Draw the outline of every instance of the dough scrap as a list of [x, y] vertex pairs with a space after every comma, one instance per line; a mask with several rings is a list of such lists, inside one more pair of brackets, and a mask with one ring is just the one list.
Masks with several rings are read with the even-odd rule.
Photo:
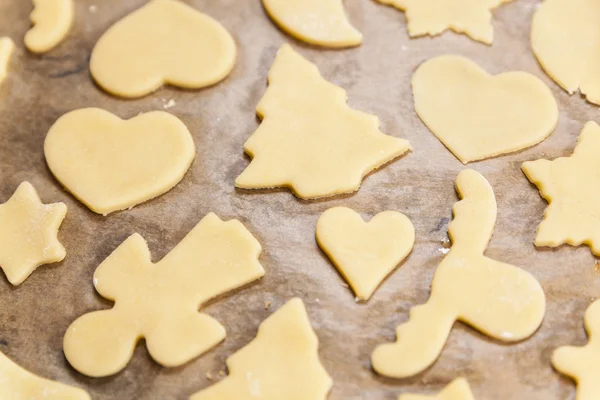
[[15, 286], [20, 284], [36, 269], [42, 265], [62, 261], [66, 255], [65, 249], [57, 238], [58, 230], [66, 215], [67, 209], [66, 205], [62, 203], [46, 204], [42, 203], [34, 187], [29, 182], [22, 182], [8, 201], [0, 206], [0, 265], [10, 283]]
[[575, 347], [567, 346], [558, 348], [553, 354], [552, 359], [552, 363], [555, 369], [561, 373], [574, 379], [577, 384], [576, 400], [595, 400], [600, 399], [600, 384], [598, 372], [598, 366], [600, 358], [600, 344], [598, 340], [600, 333], [600, 301], [596, 300], [588, 309], [585, 314], [585, 328], [589, 338], [589, 342], [585, 346], [579, 347]]
[[531, 274], [517, 267], [487, 258], [483, 254], [493, 233], [496, 217], [496, 203], [493, 190], [483, 176], [473, 170], [464, 170], [458, 175], [456, 186], [461, 200], [453, 206], [455, 218], [449, 226], [449, 236], [453, 243], [449, 252], [437, 269], [431, 287], [431, 294], [427, 303], [411, 309], [409, 321], [397, 328], [397, 342], [378, 346], [372, 356], [373, 368], [381, 375], [397, 378], [413, 376], [429, 367], [439, 356], [455, 322], [459, 320], [495, 339], [507, 342], [516, 342], [531, 336], [541, 324], [545, 313], [545, 295], [539, 283]]
[[50, 129], [46, 138], [44, 148], [46, 160], [52, 173], [74, 196], [96, 213], [106, 215], [112, 212], [127, 209], [165, 193], [179, 183], [192, 163], [195, 155], [195, 148], [192, 137], [184, 124], [177, 118], [169, 113], [157, 111], [141, 114], [129, 120], [124, 120], [104, 110], [96, 108], [87, 108], [73, 111], [61, 116]]
[[26, 47], [31, 51], [35, 53], [43, 53], [52, 49], [62, 42], [67, 35], [73, 23], [74, 17], [74, 4], [73, 0], [32, 0], [34, 5], [34, 10], [31, 14], [30, 19], [34, 25], [26, 34], [24, 39]]
[[216, 384], [191, 396], [189, 400], [221, 400], [225, 399], [248, 400], [256, 399], [269, 400], [325, 400], [332, 385], [332, 380], [320, 362], [318, 352], [318, 339], [312, 328], [302, 300], [296, 298], [289, 301], [261, 324], [255, 339], [227, 359], [229, 376]]
[[283, 30], [299, 40], [315, 45], [332, 48], [339, 48], [357, 46], [362, 43], [362, 34], [351, 25], [346, 16], [343, 6], [342, 0], [262, 0], [266, 11], [272, 20]]
[[12, 39], [8, 37], [2, 37], [0, 40], [0, 83], [2, 83], [8, 74], [8, 70], [9, 64], [15, 45]]
[[66, 385], [62, 383], [39, 377], [22, 368], [0, 352], [0, 398], [7, 400], [17, 400], [21, 399], [34, 400], [89, 400], [91, 399], [88, 393], [82, 389]]
[[594, 122], [588, 122], [583, 129], [579, 138], [578, 144], [571, 157], [562, 157], [553, 161], [541, 160], [526, 162], [522, 165], [522, 169], [530, 181], [537, 186], [542, 197], [547, 200], [549, 204], [546, 210], [544, 219], [539, 226], [535, 242], [535, 246], [544, 246], [555, 247], [565, 244], [576, 246], [583, 244], [589, 245], [594, 255], [600, 256], [600, 225], [598, 219], [600, 215], [600, 205], [598, 201], [600, 194], [600, 183], [598, 179], [598, 171], [600, 171], [600, 126]]
[[112, 309], [92, 312], [82, 316], [72, 323], [64, 336], [64, 353], [70, 364], [80, 373], [93, 377], [102, 377], [114, 374], [125, 368], [131, 358], [138, 339], [145, 338], [148, 351], [154, 360], [165, 367], [174, 367], [182, 365], [212, 348], [225, 338], [225, 328], [213, 318], [198, 311], [198, 306], [215, 297], [247, 284], [264, 276], [264, 271], [258, 260], [262, 246], [238, 220], [224, 222], [211, 213], [201, 220], [196, 226], [174, 249], [158, 263], [152, 263], [147, 243], [139, 234], [132, 235], [101, 263], [94, 275], [94, 285], [101, 296], [116, 303]]
[[316, 234], [317, 242], [352, 288], [359, 300], [368, 300], [386, 276], [407, 257], [413, 247], [415, 239], [415, 232], [413, 224], [405, 215], [395, 211], [388, 211], [378, 214], [368, 222], [364, 221], [359, 214], [349, 208], [343, 207], [336, 207], [328, 210], [322, 214], [317, 223]]
[[383, 134], [379, 129], [379, 119], [375, 116], [351, 109], [346, 103], [347, 97], [345, 90], [330, 83], [322, 78], [316, 66], [297, 53], [288, 45], [283, 44], [269, 73], [269, 88], [257, 107], [257, 113], [263, 121], [244, 146], [245, 152], [254, 159], [236, 180], [236, 187], [247, 189], [289, 187], [299, 198], [312, 199], [357, 191], [365, 174], [404, 154], [410, 147], [408, 141]]
[[600, 104], [600, 48], [600, 2], [596, 0], [545, 0], [536, 11], [532, 24], [531, 39], [533, 51], [541, 65], [548, 75], [568, 93], [573, 94], [579, 90], [591, 103]]
[[433, 396], [409, 394], [404, 394], [399, 396], [398, 400], [475, 400], [467, 380], [463, 378], [457, 378], [450, 383], [443, 391], [438, 394]]
[[413, 75], [412, 82], [416, 112], [425, 124], [438, 138], [461, 162], [466, 163], [517, 151], [534, 145], [544, 140], [555, 129], [558, 119], [558, 107], [550, 89], [538, 78], [526, 72], [514, 71], [492, 76], [469, 59], [460, 56], [446, 55], [433, 58], [422, 64]]
[[95, 81], [104, 89], [114, 95], [129, 98], [141, 97], [151, 93], [165, 84], [191, 89], [198, 89], [213, 85], [224, 79], [232, 70], [235, 62], [236, 52], [235, 42], [227, 30], [218, 22], [212, 18], [179, 1], [173, 0], [153, 0], [116, 23], [99, 39], [91, 55], [90, 70]]

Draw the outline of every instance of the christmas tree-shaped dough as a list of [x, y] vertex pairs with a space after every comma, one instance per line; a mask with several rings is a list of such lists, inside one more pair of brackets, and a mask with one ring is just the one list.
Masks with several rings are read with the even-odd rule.
[[449, 226], [449, 236], [453, 243], [449, 252], [437, 269], [431, 287], [431, 294], [427, 303], [411, 309], [409, 321], [397, 328], [397, 342], [377, 347], [372, 356], [373, 368], [382, 375], [397, 378], [412, 376], [426, 369], [437, 359], [445, 344], [455, 321], [460, 320], [492, 338], [506, 342], [520, 341], [532, 335], [542, 322], [545, 312], [545, 296], [539, 282], [527, 272], [514, 266], [490, 259], [483, 255], [494, 230], [497, 208], [493, 190], [483, 176], [473, 170], [465, 170], [458, 175], [456, 186], [461, 199], [453, 208], [455, 218]]
[[432, 396], [427, 395], [405, 394], [399, 396], [398, 400], [474, 400], [474, 397], [472, 393], [467, 380], [463, 378], [458, 378], [453, 381], [442, 391], [436, 395]]
[[410, 147], [406, 140], [388, 136], [379, 131], [378, 117], [350, 109], [346, 103], [346, 91], [324, 80], [316, 66], [299, 55], [288, 45], [284, 45], [279, 51], [269, 74], [269, 88], [257, 108], [258, 115], [263, 120], [260, 126], [244, 145], [245, 152], [253, 158], [251, 163], [236, 180], [236, 186], [247, 189], [289, 187], [299, 198], [312, 199], [356, 191], [366, 174], [408, 151]]
[[260, 325], [256, 338], [246, 346], [227, 359], [229, 376], [220, 382], [191, 396], [189, 400], [251, 400], [255, 399], [268, 400], [325, 400], [332, 385], [332, 380], [320, 362], [318, 354], [318, 339], [313, 331], [302, 300], [295, 298], [287, 303]]

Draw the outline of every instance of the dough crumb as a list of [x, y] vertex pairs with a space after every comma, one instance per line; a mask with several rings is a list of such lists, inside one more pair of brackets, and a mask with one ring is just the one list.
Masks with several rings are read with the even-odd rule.
[[266, 310], [268, 310], [269, 309], [271, 305], [271, 301], [265, 301], [264, 308]]
[[226, 375], [224, 370], [220, 370], [218, 373], [219, 376], [224, 377]]
[[344, 282], [340, 282], [339, 285], [345, 288], [349, 288], [349, 285], [348, 284]]
[[163, 105], [164, 110], [165, 109], [168, 109], [173, 107], [177, 104], [176, 103], [173, 99], [171, 99]]
[[209, 381], [213, 381], [214, 379], [211, 373], [210, 372], [206, 372], [205, 377], [206, 375], [206, 377]]

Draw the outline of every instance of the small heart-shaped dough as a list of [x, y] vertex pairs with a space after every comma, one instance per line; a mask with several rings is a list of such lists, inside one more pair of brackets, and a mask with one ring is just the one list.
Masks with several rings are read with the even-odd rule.
[[386, 276], [409, 254], [413, 247], [415, 239], [415, 231], [411, 222], [405, 215], [394, 211], [385, 211], [375, 216], [369, 222], [365, 222], [357, 212], [345, 207], [335, 207], [324, 212], [317, 223], [316, 238], [319, 245], [353, 289], [358, 299], [363, 300], [368, 300]]
[[155, 91], [165, 83], [184, 88], [197, 89], [215, 84], [225, 78], [234, 66], [236, 51], [234, 40], [224, 27], [215, 20], [187, 5], [175, 0], [152, 0], [147, 4], [124, 18], [111, 27], [98, 41], [91, 55], [90, 70], [93, 77], [102, 88], [115, 95], [130, 98], [140, 97]]
[[167, 192], [181, 180], [194, 159], [195, 151], [193, 140], [186, 126], [177, 118], [165, 112], [156, 111], [139, 115], [129, 120], [123, 120], [108, 112], [97, 108], [89, 108], [72, 111], [59, 118], [49, 131], [44, 146], [46, 160], [52, 173], [72, 194], [90, 208], [94, 212], [105, 215], [115, 211], [127, 209]]
[[459, 56], [447, 55], [433, 58], [422, 64], [413, 75], [412, 82], [416, 112], [425, 124], [456, 157], [464, 163], [480, 160], [520, 150], [534, 145], [545, 139], [555, 129], [558, 119], [558, 110], [556, 102], [550, 90], [540, 79], [526, 72], [514, 71], [492, 76], [469, 59]]

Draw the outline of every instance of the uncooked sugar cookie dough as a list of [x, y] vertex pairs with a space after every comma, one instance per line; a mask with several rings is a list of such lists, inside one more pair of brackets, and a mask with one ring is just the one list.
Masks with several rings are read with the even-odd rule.
[[364, 221], [359, 214], [351, 209], [343, 207], [336, 207], [328, 210], [322, 214], [318, 221], [316, 231], [316, 238], [320, 247], [328, 256], [352, 288], [359, 300], [368, 300], [385, 277], [406, 258], [412, 249], [415, 241], [415, 230], [410, 220], [405, 215], [395, 211], [388, 211], [378, 214], [368, 222]]
[[422, 64], [413, 75], [412, 84], [416, 112], [425, 124], [438, 138], [461, 162], [466, 163], [517, 151], [534, 145], [544, 140], [555, 129], [558, 119], [558, 110], [556, 102], [550, 90], [540, 79], [529, 73], [518, 71], [508, 72], [493, 76], [468, 59], [460, 56], [448, 55], [433, 58]]
[[34, 9], [31, 14], [30, 18], [34, 26], [26, 33], [24, 41], [27, 48], [34, 53], [43, 53], [52, 49], [60, 43], [67, 35], [72, 25], [74, 17], [74, 4], [73, 0], [33, 0]]
[[357, 46], [362, 42], [362, 34], [353, 27], [348, 20], [344, 11], [342, 0], [262, 0], [266, 11], [273, 20], [280, 28], [301, 41], [320, 46], [334, 48]]
[[375, 116], [351, 109], [346, 103], [347, 96], [345, 91], [323, 79], [316, 66], [305, 59], [288, 45], [283, 45], [269, 73], [269, 88], [257, 107], [257, 113], [263, 121], [244, 146], [245, 152], [253, 158], [250, 164], [236, 180], [236, 187], [247, 189], [289, 187], [299, 198], [312, 199], [357, 191], [365, 174], [404, 154], [410, 147], [408, 141], [383, 134], [379, 129], [379, 119]]
[[176, 117], [165, 112], [154, 111], [139, 115], [129, 120], [124, 120], [106, 111], [96, 108], [87, 108], [70, 112], [59, 118], [49, 131], [45, 141], [44, 149], [46, 160], [51, 171], [64, 187], [94, 212], [105, 215], [115, 211], [127, 209], [165, 193], [179, 183], [193, 161], [195, 154], [195, 147], [191, 136], [185, 125]]
[[600, 126], [594, 122], [588, 122], [582, 131], [576, 148], [570, 157], [562, 157], [553, 161], [541, 160], [526, 162], [522, 165], [522, 169], [529, 180], [537, 186], [543, 198], [547, 200], [549, 204], [545, 212], [544, 219], [539, 226], [535, 243], [538, 246], [556, 247], [566, 243], [575, 246], [583, 244], [589, 245], [594, 255], [600, 256], [600, 225], [597, 220], [600, 213], [600, 182], [597, 175], [600, 170]]
[[1, 37], [0, 40], [0, 85], [4, 80], [8, 73], [8, 69], [10, 60], [15, 46], [13, 41], [8, 37]]
[[156, 90], [165, 84], [191, 89], [198, 89], [218, 83], [230, 73], [235, 63], [236, 50], [233, 38], [221, 24], [212, 18], [177, 0], [153, 0], [116, 23], [100, 38], [91, 55], [90, 66], [91, 74], [99, 85], [112, 94], [129, 98], [141, 97]]
[[458, 378], [453, 381], [442, 391], [438, 395], [427, 395], [405, 394], [399, 396], [398, 400], [475, 400], [467, 380], [463, 378]]
[[580, 91], [591, 102], [600, 105], [600, 0], [545, 0], [539, 7], [534, 16], [532, 24], [531, 40], [534, 53], [543, 68], [554, 81], [571, 94]]
[[226, 334], [225, 328], [213, 318], [198, 311], [198, 307], [209, 300], [258, 279], [264, 275], [264, 271], [258, 260], [262, 246], [238, 220], [224, 222], [211, 213], [201, 220], [191, 232], [166, 256], [159, 263], [152, 263], [147, 243], [139, 234], [132, 235], [115, 250], [97, 269], [94, 275], [94, 285], [99, 294], [116, 303], [112, 309], [93, 312], [80, 316], [68, 329], [64, 338], [64, 353], [70, 364], [81, 373], [95, 378], [115, 374], [125, 367], [131, 358], [137, 342], [143, 337], [151, 357], [166, 368], [179, 366], [202, 354], [222, 341]]
[[465, 170], [458, 175], [456, 186], [459, 196], [463, 199], [453, 206], [454, 218], [449, 227], [449, 234], [453, 246], [437, 269], [431, 287], [431, 294], [427, 303], [411, 309], [409, 321], [397, 327], [397, 342], [378, 346], [372, 356], [373, 368], [381, 375], [397, 378], [409, 377], [421, 372], [431, 365], [439, 356], [456, 320], [460, 320], [492, 338], [506, 342], [516, 342], [531, 336], [541, 324], [545, 313], [545, 295], [538, 281], [527, 272], [517, 267], [487, 258], [484, 254], [494, 229], [497, 207], [493, 191], [484, 177], [474, 170]]
[[226, 360], [230, 375], [216, 384], [191, 396], [189, 400], [223, 400], [227, 399], [244, 400], [260, 399], [271, 400], [325, 400], [332, 385], [332, 380], [320, 362], [318, 352], [318, 339], [312, 328], [302, 300], [296, 298], [289, 301], [260, 325], [256, 338]]

